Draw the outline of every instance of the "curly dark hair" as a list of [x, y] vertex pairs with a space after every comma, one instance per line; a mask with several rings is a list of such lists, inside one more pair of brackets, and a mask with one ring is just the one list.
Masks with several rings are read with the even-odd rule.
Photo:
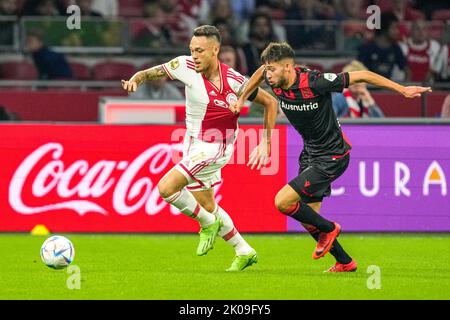
[[291, 46], [286, 42], [271, 42], [264, 50], [261, 55], [261, 60], [263, 63], [270, 62], [276, 62], [287, 58], [295, 60], [295, 53]]

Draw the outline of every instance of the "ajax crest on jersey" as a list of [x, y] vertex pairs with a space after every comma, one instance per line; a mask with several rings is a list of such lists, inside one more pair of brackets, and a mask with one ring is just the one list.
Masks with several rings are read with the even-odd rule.
[[231, 93], [226, 96], [226, 100], [230, 105], [237, 102], [238, 98], [237, 97], [234, 93]]
[[75, 251], [73, 245], [70, 240], [62, 236], [55, 235], [47, 239], [42, 245], [40, 253], [42, 261], [49, 267], [55, 269], [62, 269], [68, 266], [73, 260], [75, 255]]

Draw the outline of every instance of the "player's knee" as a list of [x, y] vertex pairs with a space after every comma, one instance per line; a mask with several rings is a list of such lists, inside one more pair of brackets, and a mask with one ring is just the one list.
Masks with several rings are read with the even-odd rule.
[[283, 198], [279, 197], [275, 197], [275, 206], [277, 209], [279, 211], [284, 214], [288, 214], [292, 212], [293, 208], [294, 207], [298, 204], [297, 203], [293, 204], [284, 200]]
[[158, 184], [158, 189], [160, 196], [164, 199], [169, 198], [169, 197], [177, 192], [177, 190], [174, 190], [174, 189], [170, 184], [163, 180], [160, 180]]
[[207, 203], [200, 203], [201, 206], [207, 211], [211, 213], [213, 213], [215, 209], [215, 203], [205, 202]]

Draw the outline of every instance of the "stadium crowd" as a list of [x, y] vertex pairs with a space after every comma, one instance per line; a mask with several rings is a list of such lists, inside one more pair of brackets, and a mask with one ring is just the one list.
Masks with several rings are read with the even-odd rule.
[[[445, 0], [127, 0], [0, 0], [0, 46], [11, 41], [13, 33], [11, 22], [1, 20], [5, 17], [63, 17], [68, 15], [67, 6], [74, 4], [79, 6], [82, 17], [92, 17], [106, 20], [115, 18], [138, 19], [131, 27], [130, 46], [149, 49], [144, 54], [149, 55], [155, 49], [155, 59], [165, 58], [156, 49], [167, 48], [185, 48], [195, 27], [202, 24], [213, 24], [220, 30], [222, 38], [221, 59], [241, 73], [249, 76], [259, 67], [261, 51], [272, 41], [288, 41], [300, 55], [299, 63], [323, 71], [339, 72], [354, 59], [363, 67], [395, 80], [429, 84], [435, 82], [450, 82], [450, 62], [449, 37], [450, 3]], [[43, 34], [51, 34], [37, 30], [30, 30], [22, 50], [31, 54], [40, 79], [81, 79], [78, 72], [72, 72], [64, 57], [52, 51], [50, 43], [47, 47]], [[307, 63], [322, 50], [334, 50], [341, 47], [340, 62], [330, 67], [315, 63]], [[378, 5], [381, 13], [381, 28], [370, 31], [365, 23], [370, 15], [366, 9], [372, 5]], [[84, 46], [80, 39], [64, 39], [61, 43]], [[33, 38], [40, 42], [37, 49], [30, 49]], [[336, 25], [343, 32], [344, 38], [336, 37]], [[48, 63], [48, 58], [57, 59], [58, 64]], [[121, 32], [108, 30], [104, 33], [115, 33], [116, 37]], [[104, 35], [98, 38], [102, 40], [109, 38]], [[4, 78], [0, 71], [0, 78]]]

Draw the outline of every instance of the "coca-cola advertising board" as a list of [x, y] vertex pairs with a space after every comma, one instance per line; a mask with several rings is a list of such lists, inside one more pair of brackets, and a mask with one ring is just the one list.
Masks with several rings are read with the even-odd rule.
[[[0, 197], [0, 231], [30, 231], [36, 224], [45, 224], [52, 232], [189, 232], [198, 231], [198, 224], [171, 207], [159, 196], [157, 185], [160, 178], [181, 159], [184, 130], [182, 126], [74, 125], [22, 125], [1, 125], [2, 137], [0, 142], [1, 160]], [[233, 218], [238, 230], [245, 232], [286, 232], [286, 218], [275, 211], [273, 203], [274, 195], [286, 182], [286, 128], [282, 127], [277, 132], [280, 145], [276, 147], [277, 160], [272, 162], [263, 172], [247, 168], [245, 164], [251, 147], [247, 140], [260, 136], [261, 126], [242, 126], [232, 160], [222, 171], [222, 184], [216, 186], [216, 200]]]
[[[30, 231], [36, 224], [45, 224], [52, 232], [191, 232], [198, 231], [198, 224], [164, 202], [159, 196], [157, 185], [160, 178], [181, 159], [182, 142], [185, 130], [182, 126], [80, 125], [22, 125], [2, 125], [0, 192], [0, 231]], [[321, 212], [328, 218], [340, 222], [346, 231], [435, 231], [450, 232], [450, 214], [448, 180], [450, 173], [450, 126], [398, 125], [371, 126], [342, 125], [353, 146], [350, 165], [342, 177], [333, 183], [331, 197], [325, 199]], [[300, 136], [288, 125], [278, 125], [273, 139], [271, 163], [263, 170], [250, 170], [246, 165], [249, 153], [261, 135], [261, 125], [243, 125], [235, 145], [235, 153], [230, 162], [222, 171], [222, 183], [215, 187], [217, 201], [232, 217], [238, 229], [243, 232], [295, 232], [304, 231], [297, 222], [278, 213], [274, 207], [274, 196], [298, 171], [298, 155], [303, 145]]]

